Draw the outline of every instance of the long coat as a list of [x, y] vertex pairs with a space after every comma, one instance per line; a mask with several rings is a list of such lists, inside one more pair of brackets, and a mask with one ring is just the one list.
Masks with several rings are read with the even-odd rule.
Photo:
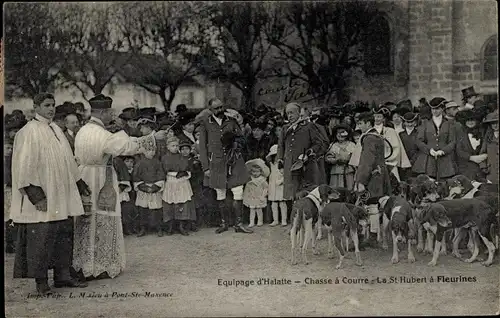
[[362, 136], [361, 143], [361, 153], [358, 166], [355, 175], [355, 183], [363, 184], [370, 194], [371, 199], [391, 194], [391, 186], [389, 174], [385, 161], [385, 143], [383, 137], [377, 133], [372, 133], [369, 131]]
[[308, 160], [305, 170], [292, 172], [291, 167], [298, 159], [300, 155], [305, 154], [308, 150], [312, 150], [316, 157], [323, 156], [329, 146], [329, 142], [319, 130], [316, 124], [306, 121], [301, 121], [298, 125], [288, 124], [284, 126], [278, 144], [278, 159], [283, 160], [284, 174], [284, 200], [290, 200], [294, 199], [295, 194], [301, 185], [311, 184], [316, 185], [320, 184], [321, 176], [325, 172], [319, 170], [318, 163], [314, 160]]
[[[456, 165], [454, 161], [454, 154], [456, 142], [456, 128], [454, 121], [448, 121], [443, 117], [441, 125], [437, 128], [432, 119], [423, 121], [421, 126], [417, 127], [418, 133], [416, 143], [419, 150], [412, 171], [417, 174], [426, 174], [431, 177], [447, 178], [456, 174]], [[429, 154], [431, 149], [444, 151], [445, 155], [436, 159]]]
[[415, 163], [418, 152], [418, 147], [416, 143], [417, 136], [419, 131], [415, 128], [409, 135], [406, 130], [403, 131], [399, 133], [400, 138], [409, 160], [412, 165]]
[[228, 155], [224, 149], [221, 138], [225, 132], [232, 132], [240, 137], [244, 136], [242, 130], [233, 118], [224, 117], [220, 126], [212, 115], [201, 120], [199, 129], [200, 133], [199, 149], [200, 159], [204, 171], [210, 170], [210, 177], [205, 176], [204, 181], [205, 186], [216, 189], [230, 189], [244, 184], [248, 181], [249, 177], [242, 154], [239, 154], [238, 157], [232, 165], [229, 165]]
[[482, 146], [480, 153], [486, 153], [488, 156], [487, 160], [482, 164], [486, 166], [488, 171], [487, 180], [493, 183], [498, 184], [499, 180], [499, 160], [498, 162], [499, 154], [499, 137], [495, 138], [492, 131], [491, 131], [485, 135], [485, 141]]
[[480, 143], [476, 149], [473, 148], [469, 139], [467, 132], [462, 128], [457, 136], [456, 153], [456, 161], [458, 170], [458, 174], [464, 175], [471, 180], [479, 181], [484, 179], [485, 175], [481, 170], [480, 165], [476, 163], [469, 160], [470, 157], [474, 155], [480, 155], [482, 147], [484, 143], [484, 139], [481, 135]]

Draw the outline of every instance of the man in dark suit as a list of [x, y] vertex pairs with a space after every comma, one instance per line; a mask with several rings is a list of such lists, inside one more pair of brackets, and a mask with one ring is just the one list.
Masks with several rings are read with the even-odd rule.
[[68, 114], [65, 119], [65, 128], [64, 133], [69, 143], [74, 155], [75, 147], [74, 145], [75, 141], [75, 137], [79, 127], [79, 122], [78, 118], [76, 114]]

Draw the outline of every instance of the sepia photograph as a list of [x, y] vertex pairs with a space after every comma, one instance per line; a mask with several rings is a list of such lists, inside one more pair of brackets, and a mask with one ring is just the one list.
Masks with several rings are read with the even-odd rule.
[[1, 41], [1, 105], [4, 129], [4, 302], [6, 317], [240, 317], [464, 316], [500, 315], [498, 53], [498, 2], [493, 0], [335, 0], [327, 1], [207, 1], [11, 2], [3, 3], [3, 33]]

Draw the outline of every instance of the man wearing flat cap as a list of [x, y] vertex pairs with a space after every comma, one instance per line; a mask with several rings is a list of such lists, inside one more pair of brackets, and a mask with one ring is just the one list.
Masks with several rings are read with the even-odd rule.
[[108, 132], [105, 128], [113, 118], [112, 98], [100, 94], [89, 100], [91, 108], [91, 119], [78, 132], [75, 139], [75, 154], [79, 167], [82, 179], [89, 185], [92, 195], [87, 205], [86, 216], [75, 220], [75, 236], [73, 264], [76, 270], [81, 272], [85, 277], [103, 278], [116, 276], [125, 268], [125, 255], [120, 203], [118, 199], [118, 182], [116, 173], [113, 167], [113, 157], [145, 153], [156, 147], [156, 139], [163, 139], [167, 136], [163, 130], [140, 138], [130, 137], [123, 131], [115, 133]]
[[[329, 147], [329, 141], [314, 123], [310, 122], [307, 118], [301, 118], [300, 115], [301, 106], [297, 103], [290, 103], [285, 106], [285, 112], [289, 123], [284, 125], [278, 144], [278, 152], [277, 159], [282, 163], [284, 171], [284, 200], [294, 200], [296, 194], [304, 184], [320, 185], [322, 174], [324, 175], [325, 171], [320, 171], [316, 159], [324, 155]], [[304, 162], [303, 167], [296, 169], [292, 169], [299, 162]]]

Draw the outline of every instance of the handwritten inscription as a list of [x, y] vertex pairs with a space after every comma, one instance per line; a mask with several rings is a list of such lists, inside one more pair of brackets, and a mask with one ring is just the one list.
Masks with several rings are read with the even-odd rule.
[[303, 98], [311, 95], [311, 88], [309, 84], [301, 80], [297, 79], [292, 79], [290, 78], [287, 83], [284, 84], [272, 85], [265, 87], [260, 88], [257, 93], [260, 96], [264, 96], [272, 94], [283, 93], [284, 95], [284, 102], [288, 103], [292, 101], [299, 100]]

